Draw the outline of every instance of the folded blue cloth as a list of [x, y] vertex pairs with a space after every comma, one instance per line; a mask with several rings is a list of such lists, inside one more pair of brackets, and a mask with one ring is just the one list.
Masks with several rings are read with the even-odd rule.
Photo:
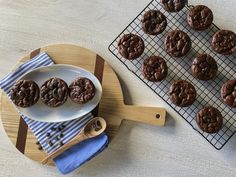
[[54, 159], [54, 161], [57, 167], [60, 171], [61, 173], [65, 174], [69, 173], [79, 167], [83, 164], [88, 161], [101, 152], [107, 147], [108, 142], [108, 138], [106, 134], [104, 133], [98, 136], [84, 141], [78, 144], [67, 150], [63, 153]]
[[[56, 123], [52, 123], [40, 122], [32, 120], [22, 115], [22, 117], [37, 138], [39, 142], [45, 151], [49, 154], [53, 152], [59, 148], [58, 143], [54, 142], [54, 146], [49, 146], [47, 142], [48, 142], [49, 138], [45, 134], [50, 133], [52, 137], [56, 137], [58, 132], [52, 132], [51, 129], [52, 127], [57, 128], [55, 127], [65, 126], [64, 133], [63, 131], [64, 136], [59, 140], [64, 144], [71, 140], [75, 136], [79, 133], [82, 127], [89, 121], [93, 118], [93, 115], [90, 113], [80, 118], [69, 121]], [[55, 163], [59, 170], [64, 174], [68, 173], [79, 167], [99, 153], [107, 146], [108, 142], [108, 136], [104, 133], [98, 137], [82, 142], [74, 146], [70, 149], [63, 153], [55, 159]], [[36, 56], [30, 60], [21, 65], [14, 71], [9, 74], [4, 78], [0, 82], [0, 88], [7, 94], [10, 100], [10, 92], [11, 88], [18, 79], [24, 74], [30, 70], [43, 66], [46, 66], [54, 64], [51, 58], [45, 52]]]

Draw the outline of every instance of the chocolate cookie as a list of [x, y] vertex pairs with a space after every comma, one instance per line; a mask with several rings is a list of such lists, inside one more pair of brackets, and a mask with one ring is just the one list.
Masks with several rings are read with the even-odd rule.
[[193, 76], [201, 80], [208, 80], [212, 79], [216, 76], [218, 69], [217, 63], [216, 62], [210, 55], [206, 54], [202, 54], [198, 56], [193, 60], [191, 68]]
[[166, 63], [165, 60], [160, 57], [156, 56], [152, 56], [145, 59], [143, 65], [143, 74], [146, 79], [150, 81], [160, 81], [164, 79], [167, 76], [168, 72], [168, 68]]
[[83, 77], [81, 77], [76, 79], [70, 84], [69, 89], [69, 95], [72, 101], [79, 104], [83, 104], [87, 102], [93, 98], [95, 94], [95, 87], [92, 81], [87, 78]]
[[152, 35], [157, 35], [163, 32], [165, 29], [167, 25], [167, 21], [165, 16], [160, 11], [156, 10], [148, 10], [143, 16], [141, 20], [142, 24], [142, 28], [145, 33]]
[[164, 9], [168, 12], [177, 12], [183, 9], [185, 5], [187, 2], [187, 0], [161, 0], [161, 4]]
[[140, 36], [133, 34], [129, 33], [131, 34], [126, 34], [122, 36], [118, 43], [118, 49], [120, 54], [125, 58], [130, 60], [135, 59], [141, 56], [143, 52], [145, 47], [144, 46], [144, 42]]
[[190, 83], [184, 80], [180, 80], [172, 84], [169, 90], [169, 92], [170, 100], [176, 105], [181, 107], [185, 107], [189, 106], [193, 104], [196, 98], [197, 93], [193, 85]]
[[231, 107], [236, 108], [236, 79], [232, 80], [230, 80], [223, 84], [222, 88], [221, 89], [221, 96], [225, 104], [226, 104]]
[[190, 10], [187, 15], [187, 21], [190, 27], [196, 30], [204, 30], [208, 28], [212, 24], [213, 20], [213, 14], [211, 10], [207, 7], [203, 5], [197, 5]]
[[228, 55], [236, 52], [236, 34], [234, 32], [227, 30], [218, 30], [214, 35], [212, 39], [211, 45], [213, 49], [214, 50], [218, 53], [221, 54]]
[[185, 55], [190, 51], [191, 47], [191, 40], [188, 35], [184, 32], [179, 30], [175, 30], [167, 34], [166, 38], [165, 39], [165, 49], [167, 53], [174, 57], [181, 57]]
[[66, 101], [68, 97], [68, 87], [66, 83], [62, 79], [58, 78], [51, 78], [44, 82], [44, 83], [41, 87], [41, 94], [40, 94], [42, 102], [48, 106], [53, 107], [57, 107], [64, 104]]
[[15, 83], [10, 92], [10, 97], [13, 102], [16, 106], [23, 107], [23, 108], [32, 106], [33, 105], [38, 101], [39, 97], [39, 88], [37, 84], [34, 81], [30, 80], [20, 80]]
[[223, 122], [223, 118], [219, 110], [211, 106], [201, 109], [197, 114], [197, 119], [196, 121], [199, 127], [199, 128], [205, 132], [210, 133], [216, 133], [222, 128]]

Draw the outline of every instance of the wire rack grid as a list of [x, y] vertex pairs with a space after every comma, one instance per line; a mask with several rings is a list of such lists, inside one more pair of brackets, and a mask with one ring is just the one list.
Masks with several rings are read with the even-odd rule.
[[[187, 13], [192, 6], [187, 5], [179, 13], [168, 13], [162, 8], [158, 0], [153, 0], [146, 6], [116, 38], [108, 47], [109, 51], [118, 59], [134, 74], [144, 83], [159, 96], [184, 119], [200, 134], [212, 145], [218, 150], [222, 149], [222, 148], [234, 134], [236, 131], [236, 110], [225, 105], [220, 98], [220, 89], [224, 82], [228, 80], [236, 77], [236, 61], [233, 56], [225, 56], [217, 54], [211, 49], [210, 42], [213, 34], [220, 29], [213, 23], [210, 28], [201, 32], [192, 30], [187, 23]], [[171, 103], [168, 94], [169, 86], [175, 81], [180, 80], [180, 79], [189, 81], [195, 86], [198, 95], [196, 100], [192, 106], [185, 108], [178, 107]], [[186, 32], [190, 36], [192, 43], [191, 51], [184, 57], [176, 59], [167, 54], [164, 49], [164, 39], [167, 33], [175, 29], [179, 29]], [[206, 133], [199, 129], [196, 123], [196, 114], [199, 110], [207, 105], [211, 105], [217, 108], [222, 114], [224, 118], [223, 128], [218, 133], [212, 134]], [[199, 53], [205, 53], [209, 54], [217, 61], [218, 67], [217, 77], [210, 81], [202, 81], [198, 80], [191, 75], [191, 63], [193, 58]], [[141, 57], [135, 60], [126, 60], [118, 52], [117, 44], [121, 36], [128, 33], [133, 33], [141, 36], [145, 44], [145, 50]], [[142, 67], [144, 59], [153, 55], [161, 56], [167, 62], [168, 68], [168, 75], [166, 79], [160, 82], [150, 82], [143, 77], [142, 71]], [[147, 11], [153, 9], [160, 10], [167, 18], [168, 25], [164, 32], [156, 36], [148, 35], [142, 31], [140, 21], [143, 14]]]

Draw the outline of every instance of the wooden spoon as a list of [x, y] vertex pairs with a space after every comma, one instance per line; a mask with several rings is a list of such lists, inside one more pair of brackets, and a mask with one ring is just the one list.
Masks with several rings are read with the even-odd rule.
[[42, 164], [46, 164], [49, 160], [54, 158], [56, 157], [74, 145], [78, 143], [87, 139], [95, 137], [101, 134], [106, 128], [106, 122], [103, 118], [99, 117], [95, 117], [84, 126], [81, 130], [79, 134], [74, 137], [74, 138], [52, 153], [50, 154], [41, 161]]

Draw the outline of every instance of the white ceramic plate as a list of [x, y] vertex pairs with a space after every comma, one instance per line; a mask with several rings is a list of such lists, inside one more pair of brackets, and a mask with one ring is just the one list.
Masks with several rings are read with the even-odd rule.
[[41, 67], [30, 71], [21, 77], [20, 79], [26, 79], [35, 81], [39, 87], [48, 79], [53, 77], [57, 77], [63, 79], [69, 86], [72, 81], [78, 77], [86, 77], [90, 79], [93, 83], [96, 89], [95, 95], [92, 100], [91, 100], [85, 104], [76, 104], [68, 97], [67, 101], [61, 106], [54, 108], [49, 107], [44, 104], [40, 99], [37, 103], [30, 107], [26, 108], [17, 107], [20, 112], [24, 115], [31, 119], [38, 121], [47, 122], [57, 122], [66, 121], [81, 117], [85, 115], [94, 109], [99, 102], [101, 98], [102, 94], [102, 89], [101, 85], [99, 81], [93, 74], [86, 70], [76, 66], [60, 64], [50, 65], [52, 66]]

